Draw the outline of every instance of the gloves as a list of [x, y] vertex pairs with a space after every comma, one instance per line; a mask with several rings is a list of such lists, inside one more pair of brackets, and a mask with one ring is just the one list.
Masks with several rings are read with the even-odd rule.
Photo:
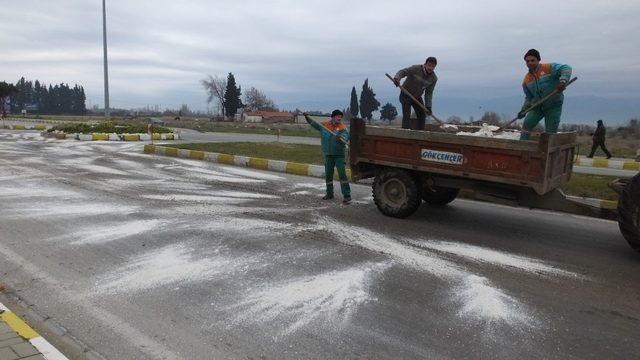
[[526, 115], [526, 114], [525, 110], [520, 111], [517, 115], [517, 118], [520, 119], [524, 118]]
[[400, 84], [400, 79], [397, 78], [393, 78], [393, 81], [397, 88]]
[[556, 89], [557, 91], [562, 92], [566, 89], [566, 82], [560, 81]]

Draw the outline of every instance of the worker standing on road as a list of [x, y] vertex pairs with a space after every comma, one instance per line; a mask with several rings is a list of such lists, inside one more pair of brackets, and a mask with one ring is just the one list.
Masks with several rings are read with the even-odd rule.
[[[569, 65], [554, 63], [540, 64], [541, 57], [540, 54], [536, 49], [530, 49], [524, 56], [525, 63], [529, 70], [525, 77], [522, 84], [525, 95], [525, 101], [520, 112], [517, 114], [519, 119], [525, 118], [520, 140], [529, 140], [530, 131], [539, 123], [543, 117], [545, 120], [545, 133], [556, 133], [560, 122], [564, 97], [562, 93], [571, 77], [572, 69]], [[533, 104], [554, 91], [556, 89], [559, 93], [527, 113], [526, 110]]]
[[602, 120], [597, 120], [597, 127], [594, 133], [592, 138], [593, 142], [592, 148], [588, 158], [593, 158], [594, 154], [598, 147], [601, 147], [608, 159], [612, 157], [611, 153], [608, 150], [605, 145], [605, 141], [606, 129], [604, 125]]
[[327, 200], [334, 199], [334, 187], [333, 183], [334, 169], [336, 167], [340, 182], [343, 199], [343, 204], [348, 204], [351, 200], [351, 194], [349, 182], [346, 174], [345, 163], [345, 147], [349, 140], [349, 135], [345, 126], [342, 122], [343, 113], [339, 110], [334, 110], [331, 115], [331, 119], [320, 124], [312, 120], [307, 113], [303, 113], [307, 122], [313, 127], [321, 132], [321, 142], [325, 165], [326, 194], [322, 199]]
[[[400, 86], [400, 80], [405, 77], [407, 78], [402, 85], [402, 86], [426, 107], [428, 111], [426, 115], [422, 108], [413, 102], [414, 101], [401, 91], [399, 99], [402, 106], [402, 129], [424, 130], [425, 124], [426, 116], [431, 115], [432, 103], [432, 97], [435, 86], [438, 79], [434, 71], [438, 60], [434, 57], [428, 57], [423, 65], [415, 65], [399, 70], [393, 79], [396, 86]], [[411, 119], [411, 110], [412, 106], [415, 111], [417, 118], [415, 121]], [[424, 103], [422, 98], [424, 92]]]

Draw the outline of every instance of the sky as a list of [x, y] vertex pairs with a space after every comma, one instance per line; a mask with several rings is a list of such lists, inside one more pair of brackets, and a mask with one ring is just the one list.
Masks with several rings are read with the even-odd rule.
[[[640, 77], [640, 49], [637, 38], [640, 27], [640, 0], [581, 1], [455, 1], [334, 1], [241, 1], [193, 0], [177, 1], [107, 0], [110, 97], [111, 107], [134, 109], [156, 104], [162, 108], [178, 108], [184, 103], [193, 109], [205, 110], [207, 96], [199, 81], [209, 75], [225, 76], [232, 71], [243, 90], [254, 86], [264, 92], [282, 109], [328, 110], [347, 107], [352, 86], [359, 92], [366, 77], [381, 103], [391, 102], [398, 106], [398, 91], [384, 75], [414, 64], [422, 64], [427, 56], [438, 57], [437, 75], [439, 79], [434, 95], [434, 111], [442, 115], [479, 116], [486, 110], [516, 114], [522, 102], [521, 82], [526, 70], [522, 57], [530, 47], [541, 51], [542, 61], [570, 64], [579, 80], [567, 92], [567, 101], [575, 101], [568, 117], [603, 116], [614, 122], [640, 116], [640, 98], [636, 85]], [[0, 80], [14, 83], [21, 77], [51, 83], [81, 84], [88, 95], [87, 105], [103, 106], [102, 19], [101, 1], [65, 0], [0, 0]], [[596, 110], [587, 106], [602, 103]]]

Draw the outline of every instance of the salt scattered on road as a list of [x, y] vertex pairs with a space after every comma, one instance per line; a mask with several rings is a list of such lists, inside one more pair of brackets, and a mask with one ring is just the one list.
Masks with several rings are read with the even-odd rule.
[[250, 177], [255, 179], [259, 179], [263, 180], [272, 181], [284, 180], [283, 177], [267, 173], [244, 169], [227, 167], [222, 167], [221, 170], [226, 173], [243, 177]]
[[245, 300], [233, 307], [245, 310], [237, 317], [236, 321], [247, 319], [266, 321], [280, 320], [285, 323], [285, 328], [279, 335], [291, 334], [301, 327], [316, 321], [329, 322], [335, 325], [345, 324], [351, 317], [358, 307], [368, 302], [377, 300], [369, 296], [368, 287], [374, 274], [382, 271], [388, 267], [388, 263], [371, 263], [345, 270], [327, 272], [322, 274], [302, 277], [279, 284], [267, 286], [248, 295]]
[[536, 319], [529, 315], [529, 310], [516, 299], [508, 295], [491, 285], [486, 278], [473, 275], [470, 275], [465, 277], [459, 285], [455, 287], [452, 292], [454, 301], [460, 305], [460, 309], [457, 315], [463, 318], [486, 325], [498, 325], [505, 324], [516, 327], [522, 325], [533, 326], [537, 323]]
[[138, 235], [148, 231], [157, 230], [165, 223], [159, 220], [138, 220], [121, 223], [117, 223], [110, 226], [95, 227], [93, 226], [81, 231], [72, 234], [67, 237], [78, 239], [70, 243], [73, 245], [77, 245], [96, 244], [114, 241], [131, 236]]
[[472, 261], [506, 267], [510, 267], [532, 273], [547, 275], [553, 275], [577, 278], [582, 278], [580, 274], [560, 269], [547, 264], [543, 261], [483, 247], [461, 243], [429, 240], [427, 241], [421, 241], [407, 240], [412, 244], [416, 246], [459, 256]]
[[196, 258], [192, 249], [183, 244], [169, 246], [132, 258], [129, 263], [99, 279], [96, 283], [94, 290], [97, 294], [112, 293], [130, 293], [178, 283], [187, 283], [200, 282], [213, 278], [216, 274], [242, 263], [239, 259], [230, 260], [219, 256], [208, 258]]
[[181, 194], [167, 194], [165, 195], [142, 195], [141, 198], [149, 199], [153, 200], [174, 201], [178, 202], [183, 201], [197, 202], [212, 203], [235, 204], [239, 204], [247, 202], [253, 199], [233, 198], [222, 196], [195, 195]]

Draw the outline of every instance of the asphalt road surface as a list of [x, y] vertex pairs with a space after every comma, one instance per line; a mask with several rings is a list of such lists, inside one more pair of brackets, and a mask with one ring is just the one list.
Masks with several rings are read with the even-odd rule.
[[69, 330], [71, 334], [108, 359], [310, 359], [533, 358], [570, 359], [637, 358], [640, 350], [640, 256], [626, 244], [615, 222], [459, 200], [444, 208], [424, 206], [407, 220], [387, 218], [378, 212], [365, 185], [353, 185], [354, 203], [342, 206], [339, 194], [334, 201], [322, 201], [323, 180], [142, 154], [142, 144], [43, 140], [36, 132], [0, 131], [0, 282]]

